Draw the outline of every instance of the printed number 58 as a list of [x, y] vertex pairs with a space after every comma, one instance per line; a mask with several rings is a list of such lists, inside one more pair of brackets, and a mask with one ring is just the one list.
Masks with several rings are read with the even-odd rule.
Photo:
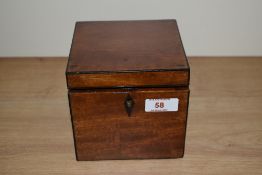
[[164, 102], [156, 102], [155, 104], [155, 108], [164, 108]]

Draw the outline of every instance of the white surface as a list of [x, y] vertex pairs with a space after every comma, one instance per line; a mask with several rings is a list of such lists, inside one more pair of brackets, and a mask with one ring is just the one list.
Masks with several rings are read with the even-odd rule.
[[178, 111], [179, 98], [166, 98], [164, 99], [146, 99], [145, 102], [145, 111], [148, 112], [161, 112], [174, 111]]
[[254, 56], [262, 56], [262, 0], [189, 0], [185, 1], [171, 0], [86, 0], [79, 1], [75, 0], [68, 1], [68, 0], [0, 0], [0, 56], [67, 56], [69, 52], [75, 21], [96, 20], [111, 20], [146, 19], [177, 19], [182, 37], [185, 49], [188, 55], [213, 56], [229, 56], [234, 55], [243, 56], [247, 55]]

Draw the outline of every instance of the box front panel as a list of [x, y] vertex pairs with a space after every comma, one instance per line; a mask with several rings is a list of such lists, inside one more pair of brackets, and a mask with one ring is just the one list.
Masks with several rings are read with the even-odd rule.
[[75, 140], [76, 152], [78, 160], [92, 160], [115, 159], [134, 159], [157, 158], [174, 158], [183, 157], [184, 149], [186, 124], [189, 89], [161, 88], [148, 88], [146, 89], [133, 89], [97, 90], [89, 91], [85, 90], [79, 91], [70, 91], [69, 96]]

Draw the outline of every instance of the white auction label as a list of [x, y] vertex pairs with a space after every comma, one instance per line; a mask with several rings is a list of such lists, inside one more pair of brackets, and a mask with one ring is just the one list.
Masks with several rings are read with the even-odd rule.
[[146, 99], [145, 102], [145, 111], [148, 112], [157, 112], [174, 111], [178, 111], [179, 98], [164, 98], [162, 99]]

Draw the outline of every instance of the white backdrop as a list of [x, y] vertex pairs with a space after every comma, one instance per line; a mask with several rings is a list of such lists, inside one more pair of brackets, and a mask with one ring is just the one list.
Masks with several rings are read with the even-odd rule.
[[0, 56], [67, 56], [69, 52], [75, 21], [98, 20], [123, 20], [146, 19], [177, 19], [185, 49], [188, 55], [193, 56], [262, 56], [262, 0], [256, 0], [173, 0], [81, 0], [40, 0], [0, 0]]

